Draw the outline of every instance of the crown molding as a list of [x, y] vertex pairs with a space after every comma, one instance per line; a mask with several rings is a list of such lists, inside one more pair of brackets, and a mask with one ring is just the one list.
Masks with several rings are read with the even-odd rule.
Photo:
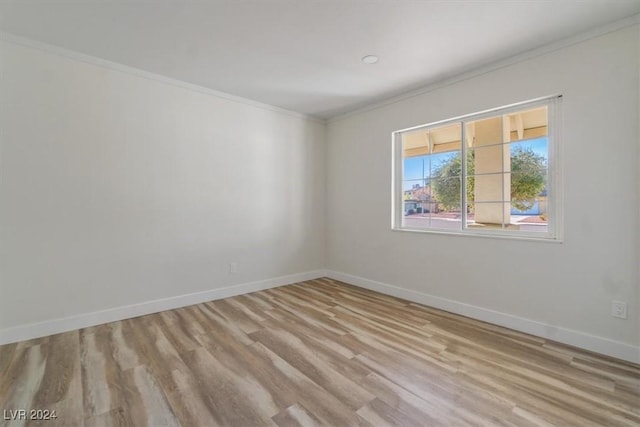
[[640, 25], [640, 13], [631, 16], [555, 42], [517, 54], [510, 57], [485, 64], [468, 71], [454, 75], [448, 78], [435, 81], [403, 93], [385, 98], [365, 105], [327, 119], [327, 123], [337, 122], [359, 114], [374, 110], [431, 92], [485, 74], [531, 59], [545, 55], [592, 39], [633, 26]]
[[85, 63], [114, 71], [123, 73], [169, 85], [196, 92], [233, 102], [302, 119], [308, 120], [324, 124], [326, 122], [324, 119], [245, 98], [183, 81], [104, 59], [67, 49], [3, 31], [0, 31], [0, 41], [6, 42], [42, 51], [46, 53], [57, 55], [71, 60]]

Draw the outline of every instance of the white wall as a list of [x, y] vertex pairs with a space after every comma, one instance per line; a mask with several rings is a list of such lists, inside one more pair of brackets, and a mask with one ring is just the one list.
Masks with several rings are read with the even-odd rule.
[[[640, 359], [640, 352], [632, 354], [640, 343], [638, 244], [639, 203], [638, 160], [639, 28], [635, 25], [429, 91], [419, 95], [331, 121], [328, 126], [327, 189], [328, 218], [327, 267], [354, 280], [393, 286], [441, 301], [454, 301], [450, 307], [484, 309], [488, 317], [526, 319], [541, 327], [545, 336], [562, 339], [561, 330], [577, 331], [579, 335], [628, 350], [625, 357]], [[565, 242], [556, 243], [400, 232], [391, 231], [391, 131], [552, 94], [563, 94], [563, 118], [562, 159], [564, 174]], [[609, 316], [612, 299], [629, 302], [629, 319], [623, 320]]]
[[[635, 26], [329, 123], [325, 139], [325, 124], [249, 102], [234, 101], [137, 75], [87, 63], [10, 42], [0, 42], [0, 332], [42, 322], [166, 298], [327, 268], [355, 281], [393, 285], [410, 296], [428, 295], [427, 301], [452, 301], [452, 308], [468, 307], [537, 322], [544, 327], [542, 335], [563, 339], [562, 331], [570, 330], [636, 349], [640, 343], [639, 241], [640, 211], [639, 86], [640, 30]], [[565, 179], [565, 240], [563, 244], [396, 232], [390, 230], [390, 134], [394, 130], [550, 94], [563, 93], [564, 135], [562, 142]], [[613, 319], [609, 314], [612, 298], [629, 302], [629, 320]], [[238, 261], [239, 272], [231, 276], [226, 269], [231, 261]], [[602, 203], [588, 203], [595, 194]]]
[[[128, 305], [316, 270], [324, 266], [325, 124], [292, 114], [226, 99], [144, 77], [86, 63], [3, 40], [0, 46], [1, 69], [0, 222], [0, 330]], [[228, 262], [238, 262], [239, 273], [228, 274]]]

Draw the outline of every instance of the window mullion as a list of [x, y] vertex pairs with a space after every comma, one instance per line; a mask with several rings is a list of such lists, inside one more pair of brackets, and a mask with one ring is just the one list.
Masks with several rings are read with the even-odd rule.
[[467, 219], [467, 208], [466, 210], [467, 202], [467, 185], [466, 170], [467, 166], [466, 147], [466, 139], [465, 122], [461, 120], [461, 187], [461, 230], [466, 229]]
[[505, 125], [504, 121], [506, 116], [503, 114], [500, 121], [501, 123], [501, 140], [502, 144], [501, 147], [501, 181], [501, 201], [502, 221], [502, 225], [501, 229], [503, 230], [507, 228], [505, 222], [505, 195], [505, 180], [506, 176], [505, 169], [505, 142], [504, 133]]

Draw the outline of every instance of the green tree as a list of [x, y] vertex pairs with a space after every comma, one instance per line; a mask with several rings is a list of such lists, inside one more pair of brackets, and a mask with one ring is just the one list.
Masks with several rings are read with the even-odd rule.
[[[511, 205], [520, 210], [528, 210], [535, 204], [535, 199], [546, 186], [546, 161], [544, 157], [537, 154], [530, 148], [516, 147], [511, 154]], [[440, 205], [446, 209], [459, 209], [461, 205], [460, 197], [461, 193], [461, 155], [459, 154], [443, 162], [436, 168], [432, 182], [433, 190]], [[475, 193], [474, 164], [475, 164], [474, 151], [468, 151], [467, 156], [467, 202], [473, 206]]]
[[[451, 210], [460, 209], [461, 203], [461, 156], [459, 152], [457, 155], [446, 160], [436, 167], [434, 174], [434, 180], [432, 180], [432, 186], [438, 202], [444, 209]], [[474, 173], [474, 154], [472, 150], [467, 153], [467, 175], [471, 177]], [[467, 188], [467, 199], [468, 203], [473, 203], [474, 197], [474, 179], [469, 178]]]
[[527, 210], [533, 207], [536, 197], [544, 190], [546, 183], [546, 159], [529, 148], [520, 147], [516, 147], [511, 156], [511, 205], [520, 210]]

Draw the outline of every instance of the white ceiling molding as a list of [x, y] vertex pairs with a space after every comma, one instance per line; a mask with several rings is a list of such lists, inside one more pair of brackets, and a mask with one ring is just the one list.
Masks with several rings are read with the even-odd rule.
[[[268, 105], [325, 119], [334, 118], [364, 108], [423, 92], [434, 85], [455, 81], [575, 42], [576, 34], [593, 33], [592, 29], [622, 27], [615, 21], [637, 22], [636, 14], [640, 13], [640, 0], [571, 0], [524, 1], [502, 0], [487, 2], [470, 0], [443, 2], [344, 0], [279, 0], [275, 2], [260, 0], [229, 0], [149, 2], [112, 0], [87, 0], [82, 2], [7, 0], [0, 2], [0, 31], [25, 39], [60, 48], [57, 53], [114, 69], [125, 70], [134, 74], [173, 84], [185, 81], [191, 89], [254, 105]], [[364, 64], [361, 58], [374, 54], [381, 59], [374, 65]]]
[[622, 19], [604, 26], [599, 27], [583, 33], [513, 56], [509, 58], [488, 64], [458, 75], [415, 89], [408, 91], [408, 92], [366, 105], [343, 114], [326, 119], [328, 123], [339, 121], [355, 115], [370, 111], [427, 93], [475, 77], [530, 59], [544, 55], [603, 35], [630, 27], [640, 25], [640, 13], [630, 17]]
[[200, 93], [262, 109], [292, 116], [311, 120], [320, 123], [326, 123], [325, 119], [271, 105], [220, 91], [208, 88], [125, 65], [111, 61], [63, 48], [9, 33], [0, 31], [0, 40], [10, 43], [39, 50], [44, 52], [53, 54], [77, 61], [119, 72], [159, 82], [165, 84], [178, 87]]

